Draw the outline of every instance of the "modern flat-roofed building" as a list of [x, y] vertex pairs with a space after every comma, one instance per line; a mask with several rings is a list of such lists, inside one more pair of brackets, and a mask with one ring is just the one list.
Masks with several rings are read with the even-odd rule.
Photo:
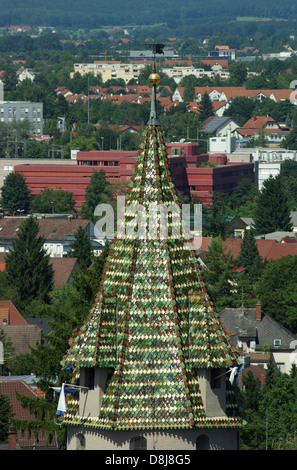
[[[46, 164], [40, 162], [15, 165], [14, 169], [15, 173], [22, 173], [33, 196], [40, 193], [44, 188], [56, 189], [60, 188], [66, 191], [72, 192], [78, 209], [85, 200], [85, 192], [94, 171], [104, 170], [106, 177], [111, 184], [125, 183], [131, 180], [136, 162], [137, 151], [78, 151], [76, 163], [70, 164], [56, 163]], [[243, 178], [248, 178], [254, 181], [254, 163], [248, 162], [229, 163], [226, 154], [199, 154], [199, 146], [196, 142], [167, 143], [168, 158], [174, 183], [179, 190], [192, 197], [196, 195], [202, 204], [211, 204], [214, 191], [226, 193], [231, 192], [239, 181]]]
[[14, 101], [0, 101], [0, 122], [11, 123], [15, 121], [21, 121], [28, 120], [31, 124], [31, 131], [32, 135], [43, 135], [43, 103], [20, 101], [12, 102]]

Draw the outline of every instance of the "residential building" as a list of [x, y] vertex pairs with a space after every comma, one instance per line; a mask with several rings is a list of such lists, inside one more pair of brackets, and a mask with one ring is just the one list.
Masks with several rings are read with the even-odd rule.
[[142, 61], [152, 60], [156, 57], [156, 59], [162, 58], [162, 60], [178, 60], [179, 56], [173, 51], [175, 50], [170, 50], [165, 48], [162, 54], [157, 53], [156, 56], [153, 53], [150, 49], [130, 51], [130, 60], [144, 60]]
[[[34, 421], [37, 419], [34, 411], [30, 412], [29, 409], [23, 407], [17, 398], [17, 394], [27, 397], [29, 400], [41, 398], [39, 391], [36, 386], [29, 385], [23, 378], [15, 377], [4, 377], [0, 377], [0, 393], [8, 396], [14, 419], [24, 421]], [[8, 443], [0, 445], [0, 450], [10, 450], [14, 451], [19, 450], [57, 450], [57, 446], [55, 436], [51, 439], [49, 439], [46, 430], [45, 432], [39, 431], [36, 437], [35, 433], [28, 430], [17, 430], [10, 426], [8, 434]]]
[[31, 352], [31, 348], [35, 348], [37, 343], [41, 344], [41, 329], [36, 325], [29, 325], [10, 300], [6, 301], [0, 301], [0, 328], [3, 332], [6, 338], [10, 340], [14, 351], [14, 355], [17, 355]]
[[[195, 100], [199, 102], [202, 98], [205, 93], [209, 95], [211, 101], [222, 101], [230, 103], [234, 98], [239, 97], [245, 97], [256, 100], [261, 101], [268, 98], [276, 102], [284, 101], [290, 99], [292, 93], [292, 89], [268, 90], [264, 89], [258, 90], [249, 90], [242, 86], [236, 87], [208, 86], [202, 87], [195, 87]], [[172, 99], [174, 100], [183, 101], [183, 95], [184, 87], [179, 85], [174, 92]]]
[[281, 125], [271, 118], [267, 116], [254, 116], [245, 123], [243, 127], [239, 128], [233, 129], [233, 134], [237, 141], [239, 147], [241, 147], [248, 143], [252, 138], [259, 138], [262, 136], [265, 146], [272, 147], [280, 147], [283, 139], [290, 133], [292, 129], [285, 125]]
[[[38, 163], [27, 165], [15, 165], [15, 172], [23, 174], [33, 196], [46, 187], [53, 189], [60, 187], [64, 190], [72, 192], [76, 205], [80, 207], [85, 199], [85, 190], [94, 171], [104, 170], [107, 178], [112, 184], [127, 183], [131, 180], [136, 160], [137, 152], [121, 151], [96, 151], [82, 152], [78, 151], [76, 165], [45, 165]], [[199, 155], [199, 144], [195, 142], [178, 142], [165, 145], [168, 150], [169, 162], [173, 178], [178, 189], [191, 195], [195, 195], [204, 203], [211, 203], [213, 191], [230, 192], [242, 178], [250, 178], [254, 181], [254, 164], [250, 162], [244, 163], [228, 163], [226, 155], [222, 154], [216, 155]], [[213, 167], [207, 167], [208, 161]]]
[[100, 75], [103, 82], [104, 83], [112, 79], [123, 79], [126, 84], [133, 79], [137, 80], [140, 72], [145, 66], [145, 64], [124, 64], [120, 62], [104, 62], [94, 61], [94, 64], [84, 63], [78, 63], [74, 64], [74, 71], [70, 75], [71, 79], [77, 72], [82, 76], [89, 74], [92, 74], [96, 77]]
[[[33, 135], [43, 135], [43, 103], [19, 101], [19, 102], [6, 101], [2, 101], [0, 104], [0, 122], [11, 123], [17, 121], [21, 121], [28, 120], [31, 125], [31, 131]], [[19, 140], [17, 134], [15, 140]]]
[[177, 66], [170, 68], [163, 68], [162, 71], [169, 77], [174, 79], [177, 84], [179, 84], [183, 78], [192, 75], [199, 79], [205, 77], [212, 79], [217, 76], [221, 78], [221, 79], [225, 79], [229, 78], [229, 71], [223, 70], [221, 66], [217, 63], [212, 66], [211, 70], [206, 70], [202, 68], [198, 68], [191, 66], [192, 67], [187, 66], [183, 67], [184, 66]]
[[238, 123], [234, 122], [232, 118], [225, 116], [220, 117], [218, 116], [211, 116], [203, 122], [202, 127], [202, 132], [207, 135], [211, 136], [222, 137], [226, 137], [231, 134], [234, 130], [238, 128]]
[[[75, 239], [75, 234], [79, 227], [84, 228], [88, 234], [92, 243], [95, 254], [99, 254], [103, 248], [104, 244], [102, 240], [98, 240], [96, 236], [96, 232], [94, 224], [90, 220], [74, 218], [72, 215], [61, 218], [55, 218], [50, 216], [46, 217], [43, 215], [36, 219], [40, 227], [39, 235], [45, 238], [44, 247], [51, 258], [58, 258], [67, 257], [71, 249], [70, 243]], [[12, 248], [12, 243], [17, 237], [17, 233], [25, 218], [23, 217], [2, 217], [0, 220], [0, 252], [5, 253], [9, 252]]]
[[226, 308], [220, 312], [220, 317], [224, 327], [233, 332], [231, 339], [235, 347], [242, 351], [243, 354], [249, 356], [251, 365], [264, 365], [265, 368], [270, 357], [272, 357], [275, 364], [282, 373], [290, 374], [292, 363], [292, 354], [296, 350], [297, 340], [297, 336], [295, 335], [272, 318], [264, 313], [261, 308], [261, 304], [258, 302], [255, 308], [248, 308], [244, 307], [238, 308]]
[[27, 79], [32, 81], [33, 82], [35, 78], [35, 73], [31, 70], [23, 67], [19, 69], [16, 74], [17, 76], [18, 81], [21, 82]]
[[[266, 238], [262, 238], [262, 236], [256, 237], [256, 244], [260, 257], [268, 262], [274, 261], [283, 257], [288, 256], [293, 256], [297, 255], [297, 242], [296, 235], [292, 232], [280, 232], [279, 235], [277, 233], [273, 234]], [[242, 239], [236, 238], [225, 238], [224, 244], [226, 251], [230, 251], [234, 259], [237, 259], [240, 254], [241, 248]], [[282, 243], [282, 241], [286, 236], [290, 236], [293, 243]]]

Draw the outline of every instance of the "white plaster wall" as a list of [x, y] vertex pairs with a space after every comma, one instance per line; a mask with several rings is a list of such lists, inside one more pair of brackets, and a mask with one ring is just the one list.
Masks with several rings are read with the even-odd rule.
[[[126, 431], [108, 431], [91, 429], [75, 426], [68, 426], [67, 431], [67, 450], [99, 450], [110, 451], [129, 450], [130, 439], [137, 436], [144, 436], [147, 440], [147, 450], [154, 451], [166, 450], [167, 451], [191, 451], [196, 450], [196, 440], [201, 435], [208, 435], [211, 450], [238, 450], [239, 442], [239, 429], [209, 429], [160, 431], [156, 432]], [[80, 433], [84, 436], [84, 445], [81, 445], [81, 441], [78, 437]]]

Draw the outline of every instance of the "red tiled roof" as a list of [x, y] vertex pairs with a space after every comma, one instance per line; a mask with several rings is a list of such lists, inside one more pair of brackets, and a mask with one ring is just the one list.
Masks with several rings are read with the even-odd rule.
[[14, 305], [10, 300], [5, 300], [7, 301], [0, 301], [0, 325], [3, 325], [3, 320], [7, 319], [7, 325], [28, 325], [26, 321]]
[[226, 59], [201, 59], [200, 61], [201, 63], [209, 66], [213, 66], [213, 65], [217, 64], [221, 65], [224, 69], [228, 69], [229, 65], [229, 61]]
[[264, 127], [268, 122], [272, 123], [276, 123], [275, 124], [277, 127], [278, 125], [274, 119], [268, 116], [255, 116], [251, 118], [242, 126], [246, 128], [260, 129]]
[[[67, 240], [68, 235], [75, 233], [80, 226], [86, 228], [89, 223], [89, 221], [85, 219], [48, 219], [38, 219], [37, 221], [40, 227], [39, 235], [47, 239], [63, 239]], [[0, 228], [2, 229], [0, 233], [0, 239], [13, 239], [17, 237], [16, 229], [23, 223], [25, 219], [12, 217], [5, 217], [0, 220]]]
[[[256, 243], [258, 250], [259, 254], [263, 260], [267, 259], [268, 262], [276, 260], [285, 256], [292, 255], [297, 255], [297, 244], [289, 243], [279, 243], [275, 240], [270, 240], [256, 239]], [[227, 251], [231, 250], [233, 258], [237, 258], [239, 256], [241, 249], [241, 245], [242, 239], [226, 238], [224, 244]]]
[[[21, 403], [16, 397], [16, 393], [29, 397], [35, 398], [39, 398], [39, 394], [37, 393], [23, 381], [18, 380], [14, 381], [10, 380], [4, 381], [6, 380], [2, 378], [0, 381], [0, 392], [8, 396], [11, 404], [12, 410], [14, 414], [13, 418], [19, 420], [33, 421], [36, 419], [34, 413], [30, 413], [27, 409], [22, 407]], [[38, 448], [46, 448], [46, 435], [39, 433], [38, 440], [36, 440], [34, 436], [30, 437], [27, 431], [25, 431], [23, 436], [20, 430], [17, 434], [17, 439], [18, 445], [22, 448], [30, 448], [34, 445]], [[56, 448], [54, 439], [50, 446]]]
[[61, 285], [68, 283], [70, 279], [72, 274], [75, 270], [77, 266], [77, 258], [73, 258], [69, 257], [70, 258], [51, 258], [51, 260], [50, 261], [53, 267], [54, 271], [54, 283], [57, 288], [59, 288], [63, 286]]

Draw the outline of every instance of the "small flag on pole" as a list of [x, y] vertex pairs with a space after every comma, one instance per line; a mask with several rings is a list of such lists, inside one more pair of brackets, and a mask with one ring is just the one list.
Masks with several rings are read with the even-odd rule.
[[58, 415], [62, 415], [62, 414], [66, 413], [66, 403], [64, 387], [64, 383], [63, 383], [61, 388], [60, 393], [57, 410], [56, 414]]
[[231, 368], [231, 373], [229, 379], [232, 385], [236, 380], [237, 380], [239, 372], [243, 369], [243, 364], [242, 364], [237, 367], [235, 367]]

